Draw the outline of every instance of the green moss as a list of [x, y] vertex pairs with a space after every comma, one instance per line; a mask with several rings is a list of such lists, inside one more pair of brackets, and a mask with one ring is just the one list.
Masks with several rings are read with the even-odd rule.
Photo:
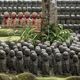
[[0, 37], [4, 36], [2, 37], [13, 36], [20, 36], [22, 34], [23, 30], [23, 28], [10, 29], [3, 28], [3, 30], [1, 27], [0, 32]]
[[13, 76], [12, 79], [13, 80], [19, 80], [17, 76]]
[[80, 80], [80, 76], [70, 76], [72, 77], [69, 77], [65, 80]]
[[36, 78], [33, 74], [29, 73], [23, 73], [18, 75], [17, 75], [13, 77], [12, 76], [12, 80], [36, 80]]
[[0, 74], [0, 80], [11, 80], [9, 76], [5, 74]]

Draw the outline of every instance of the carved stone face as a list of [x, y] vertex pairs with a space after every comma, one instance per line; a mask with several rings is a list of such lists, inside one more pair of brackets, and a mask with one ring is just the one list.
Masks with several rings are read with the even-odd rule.
[[51, 47], [47, 47], [46, 50], [49, 56], [50, 54], [51, 56], [52, 51]]
[[15, 19], [17, 14], [15, 13], [17, 12], [12, 12], [11, 17], [13, 19]]
[[64, 52], [63, 55], [63, 60], [68, 60], [69, 56], [69, 53], [68, 52]]
[[23, 14], [24, 13], [20, 12], [18, 14], [19, 19], [22, 19], [23, 18]]
[[31, 56], [31, 60], [34, 61], [37, 59], [37, 55], [36, 52], [32, 52]]
[[31, 53], [30, 50], [31, 49], [25, 49], [24, 54], [27, 58], [28, 55], [29, 57]]
[[78, 62], [78, 56], [76, 55], [73, 56], [73, 60], [74, 64], [76, 62]]
[[29, 18], [30, 16], [30, 12], [25, 12], [24, 14], [26, 18]]
[[71, 50], [70, 53], [70, 58], [72, 59], [75, 54], [75, 51]]
[[38, 15], [37, 12], [33, 12], [32, 14], [32, 18], [34, 18], [34, 20], [37, 16]]
[[49, 57], [47, 53], [45, 51], [42, 55], [43, 62], [44, 61], [48, 61], [49, 59]]
[[22, 59], [23, 58], [23, 54], [22, 51], [18, 51], [16, 56], [18, 60], [19, 59]]
[[0, 51], [0, 59], [5, 59], [6, 55], [5, 51], [1, 50]]
[[7, 18], [9, 17], [9, 13], [8, 12], [4, 12], [4, 18], [8, 19]]
[[9, 47], [10, 45], [10, 49], [11, 47], [12, 49], [15, 44], [15, 42], [10, 42]]
[[15, 55], [15, 51], [14, 50], [10, 50], [9, 56], [12, 57], [16, 56]]
[[61, 60], [62, 56], [61, 53], [57, 53], [56, 52], [55, 57], [56, 62], [62, 61]]
[[41, 55], [41, 50], [40, 46], [36, 46], [35, 50], [37, 54], [37, 55]]

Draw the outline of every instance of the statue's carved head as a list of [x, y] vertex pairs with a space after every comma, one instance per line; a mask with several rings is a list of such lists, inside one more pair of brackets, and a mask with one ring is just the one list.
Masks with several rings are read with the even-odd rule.
[[19, 19], [22, 19], [23, 17], [23, 12], [19, 12], [18, 15]]
[[25, 12], [24, 14], [26, 18], [29, 18], [30, 16], [30, 12]]
[[11, 17], [11, 18], [15, 19], [17, 14], [15, 13], [17, 12], [12, 12]]
[[9, 17], [9, 13], [8, 12], [4, 12], [4, 18], [8, 19], [7, 18]]
[[33, 12], [32, 14], [32, 18], [36, 18], [38, 15], [38, 13], [37, 12]]

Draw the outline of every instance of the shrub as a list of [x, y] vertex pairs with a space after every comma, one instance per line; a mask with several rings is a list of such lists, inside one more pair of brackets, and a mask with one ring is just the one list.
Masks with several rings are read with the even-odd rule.
[[69, 77], [65, 80], [80, 80], [80, 76], [70, 76], [72, 77]]
[[36, 78], [33, 74], [29, 73], [22, 73], [12, 78], [12, 80], [36, 80]]
[[10, 80], [10, 77], [8, 75], [4, 74], [0, 74], [0, 80]]
[[35, 29], [30, 28], [32, 27], [27, 26], [25, 30], [23, 32], [20, 37], [20, 40], [27, 40], [25, 41], [32, 39], [30, 40], [35, 41], [37, 39], [37, 35], [34, 30]]
[[65, 29], [64, 30], [63, 25], [59, 25], [55, 26], [54, 24], [49, 24], [51, 25], [47, 25], [47, 26], [42, 28], [42, 33], [41, 31], [40, 37], [42, 40], [43, 41], [48, 41], [52, 42], [56, 40], [56, 41], [65, 42], [69, 37], [70, 39], [71, 34], [70, 33], [71, 31], [67, 29]]

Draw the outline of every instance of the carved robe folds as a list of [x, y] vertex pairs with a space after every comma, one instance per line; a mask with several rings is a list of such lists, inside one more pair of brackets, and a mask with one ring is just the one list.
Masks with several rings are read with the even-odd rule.
[[16, 17], [17, 14], [14, 12], [12, 12], [11, 17], [11, 26], [13, 27], [17, 27], [18, 25], [18, 19]]

